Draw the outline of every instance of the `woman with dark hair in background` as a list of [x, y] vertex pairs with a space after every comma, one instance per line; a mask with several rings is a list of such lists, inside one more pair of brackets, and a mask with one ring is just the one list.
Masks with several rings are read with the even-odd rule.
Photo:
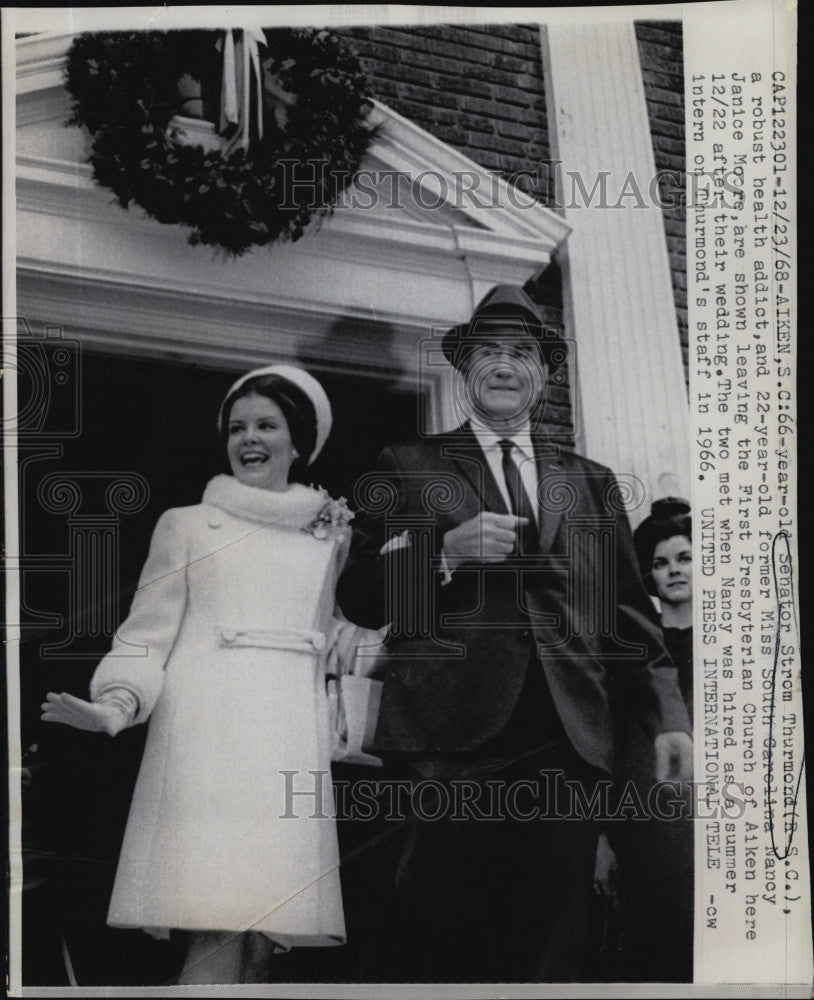
[[[619, 794], [628, 802], [641, 802], [649, 814], [647, 819], [633, 816], [625, 822], [612, 822], [600, 839], [597, 858], [597, 889], [608, 897], [616, 894], [622, 935], [622, 978], [645, 982], [687, 982], [693, 979], [694, 849], [691, 803], [686, 793], [665, 785], [657, 794], [652, 743], [634, 721], [619, 735]], [[633, 534], [642, 579], [649, 594], [659, 602], [664, 644], [677, 668], [680, 689], [691, 720], [693, 716], [692, 535], [689, 503], [669, 496], [654, 502], [650, 514]]]
[[691, 720], [693, 719], [692, 670], [692, 647], [693, 639], [691, 518], [689, 505], [684, 499], [664, 498], [652, 504], [651, 515], [634, 531], [634, 542], [644, 583], [649, 593], [658, 598], [661, 609], [661, 623], [665, 645], [678, 669], [680, 688]]
[[128, 726], [151, 720], [119, 862], [107, 922], [114, 927], [140, 927], [160, 938], [177, 929], [188, 932], [187, 955], [179, 983], [263, 982], [271, 954], [297, 946], [342, 945], [345, 935], [331, 781], [332, 728], [326, 686], [326, 661], [359, 637], [356, 630], [334, 617], [334, 584], [346, 551], [348, 511], [323, 491], [291, 480], [319, 454], [332, 426], [331, 406], [320, 384], [302, 369], [281, 365], [259, 369], [239, 379], [227, 393], [219, 415], [219, 428], [232, 473], [211, 479], [199, 505], [167, 511], [158, 522], [130, 613], [92, 679], [90, 703], [69, 694], [48, 694], [42, 719], [113, 735]]

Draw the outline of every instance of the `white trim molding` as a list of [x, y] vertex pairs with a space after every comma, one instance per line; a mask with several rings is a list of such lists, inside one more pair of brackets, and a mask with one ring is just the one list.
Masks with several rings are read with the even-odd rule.
[[550, 24], [542, 29], [543, 58], [552, 158], [560, 163], [563, 176], [578, 176], [586, 192], [597, 193], [606, 179], [613, 194], [603, 206], [561, 193], [571, 231], [563, 257], [564, 315], [567, 332], [577, 343], [580, 427], [578, 444], [584, 453], [623, 474], [634, 474], [644, 483], [647, 502], [632, 515], [636, 521], [649, 512], [650, 501], [668, 491], [690, 495], [689, 411], [662, 210], [656, 199], [615, 201], [627, 178], [632, 178], [640, 191], [651, 191], [656, 169], [633, 20], [604, 24]]
[[[124, 212], [109, 193], [95, 184], [87, 164], [88, 138], [83, 130], [65, 125], [71, 109], [63, 80], [63, 66], [71, 35], [38, 35], [17, 42], [17, 101], [18, 311], [34, 323], [58, 324], [95, 349], [238, 367], [275, 356], [309, 355], [326, 363], [418, 379], [418, 341], [468, 317], [474, 304], [497, 282], [521, 284], [544, 269], [570, 229], [560, 216], [377, 101], [370, 117], [378, 129], [358, 184], [348, 189], [336, 211], [297, 242], [261, 248], [236, 259], [188, 245], [186, 231], [154, 222], [135, 206]], [[387, 349], [378, 350], [374, 329], [387, 330]], [[340, 320], [342, 338], [329, 334]]]

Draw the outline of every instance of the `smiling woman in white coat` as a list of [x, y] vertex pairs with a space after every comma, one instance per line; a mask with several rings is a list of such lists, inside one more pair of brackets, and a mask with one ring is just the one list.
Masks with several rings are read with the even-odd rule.
[[349, 512], [321, 490], [290, 481], [295, 463], [310, 464], [325, 443], [332, 421], [329, 401], [319, 383], [302, 369], [279, 365], [252, 371], [232, 385], [220, 410], [219, 425], [232, 473], [211, 479], [199, 505], [166, 511], [159, 520], [129, 615], [92, 678], [89, 702], [64, 694], [47, 694], [42, 718], [113, 735], [126, 726], [149, 721], [148, 738], [132, 802], [108, 915], [108, 924], [167, 936], [172, 928], [190, 932], [181, 983], [264, 982], [271, 953], [297, 946], [329, 946], [345, 940], [330, 770], [332, 728], [325, 682], [328, 647], [347, 626], [335, 617], [334, 586], [347, 546]]

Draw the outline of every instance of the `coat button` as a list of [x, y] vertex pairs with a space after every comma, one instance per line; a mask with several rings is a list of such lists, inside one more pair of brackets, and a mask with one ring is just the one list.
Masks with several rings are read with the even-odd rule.
[[221, 525], [221, 520], [214, 515], [210, 517], [208, 524], [210, 528], [219, 528]]
[[531, 637], [531, 631], [528, 629], [524, 629], [521, 633], [521, 638], [527, 642]]
[[235, 630], [231, 629], [223, 629], [222, 632], [222, 637], [224, 642], [229, 643], [233, 643], [236, 639], [237, 634]]

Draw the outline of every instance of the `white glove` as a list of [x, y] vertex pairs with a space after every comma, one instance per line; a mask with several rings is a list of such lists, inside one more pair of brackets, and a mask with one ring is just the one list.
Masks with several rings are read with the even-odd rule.
[[594, 876], [594, 892], [610, 900], [616, 910], [618, 902], [617, 896], [618, 868], [617, 860], [614, 852], [605, 833], [600, 833], [598, 840]]
[[655, 768], [657, 782], [674, 781], [682, 783], [691, 781], [693, 774], [693, 745], [692, 738], [686, 733], [682, 731], [671, 731], [658, 734], [655, 739]]
[[375, 631], [363, 628], [341, 620], [335, 620], [330, 640], [326, 666], [326, 671], [329, 675], [338, 676], [354, 673], [363, 676], [373, 676], [383, 670], [380, 660], [381, 655], [384, 650], [382, 635], [383, 630]]
[[41, 707], [43, 711], [42, 720], [48, 722], [58, 722], [82, 730], [94, 732], [105, 732], [112, 737], [126, 727], [130, 720], [127, 712], [119, 704], [99, 702], [89, 702], [67, 693], [56, 694], [49, 691]]

